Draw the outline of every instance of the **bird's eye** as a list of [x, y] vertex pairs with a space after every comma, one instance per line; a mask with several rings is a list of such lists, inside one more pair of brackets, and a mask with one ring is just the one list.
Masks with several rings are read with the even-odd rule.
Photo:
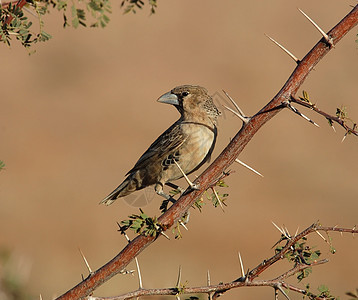
[[183, 97], [188, 96], [189, 92], [185, 91], [181, 93], [183, 94], [182, 95]]

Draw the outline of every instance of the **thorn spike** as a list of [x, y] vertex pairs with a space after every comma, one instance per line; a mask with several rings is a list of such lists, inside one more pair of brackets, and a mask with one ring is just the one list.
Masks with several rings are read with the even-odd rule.
[[327, 243], [329, 242], [327, 240], [319, 231], [315, 230], [315, 231], [317, 234], [318, 235]]
[[243, 112], [231, 96], [224, 90], [223, 91], [224, 93], [227, 97], [232, 103], [235, 107], [241, 116], [245, 116], [245, 114]]
[[283, 46], [271, 37], [269, 35], [265, 34], [266, 37], [268, 38], [281, 49], [288, 55], [298, 64], [300, 61], [299, 59]]
[[309, 122], [319, 128], [320, 126], [309, 118], [303, 114], [296, 108], [289, 103], [291, 102], [287, 102], [283, 104], [285, 105], [295, 113]]
[[283, 227], [285, 234], [286, 232], [286, 237], [291, 240], [291, 236], [286, 226], [284, 224], [284, 229]]
[[279, 229], [279, 232], [283, 235], [285, 235], [282, 229], [277, 226], [272, 220], [271, 223], [275, 226], [278, 231]]
[[209, 270], [207, 270], [207, 285], [210, 286], [211, 284], [211, 279]]
[[139, 263], [137, 257], [135, 257], [135, 261], [138, 275], [139, 285], [139, 289], [142, 289], [143, 287], [142, 278], [140, 270]]
[[215, 189], [216, 188], [211, 187], [212, 190], [214, 194], [216, 199], [217, 199], [218, 202], [220, 207], [221, 207], [222, 211], [225, 212], [224, 209], [223, 204], [222, 206], [222, 202], [219, 197]]
[[243, 278], [245, 275], [245, 274], [242, 258], [240, 252], [238, 253], [240, 264], [241, 274]]
[[180, 286], [181, 278], [182, 270], [181, 265], [179, 265], [178, 278], [177, 279], [176, 288], [179, 288]]
[[294, 237], [296, 237], [298, 233], [299, 229], [299, 227], [297, 227]]
[[84, 261], [89, 272], [89, 274], [92, 274], [93, 272], [88, 262], [81, 249], [79, 248], [78, 248], [81, 255]]
[[184, 178], [192, 189], [197, 189], [198, 187], [190, 181], [190, 180], [184, 172], [180, 166], [174, 158], [174, 163], [175, 163], [182, 174]]
[[263, 175], [254, 169], [238, 159], [235, 159], [235, 163], [236, 162], [247, 168], [256, 174], [262, 177], [264, 177]]
[[232, 109], [224, 105], [223, 106], [223, 107], [231, 112], [236, 116], [243, 122], [246, 124], [247, 122], [248, 124], [248, 120]]
[[170, 240], [169, 236], [164, 233], [163, 231], [160, 231], [160, 234], [164, 236], [166, 239]]
[[291, 300], [289, 297], [285, 292], [280, 285], [277, 285], [277, 287], [280, 291], [285, 297], [287, 300]]
[[178, 221], [181, 226], [186, 230], [188, 231], [188, 229], [182, 220], [180, 220]]
[[312, 24], [320, 33], [328, 44], [331, 46], [329, 47], [334, 47], [333, 39], [328, 36], [312, 19], [305, 13], [300, 9], [298, 7], [298, 9]]

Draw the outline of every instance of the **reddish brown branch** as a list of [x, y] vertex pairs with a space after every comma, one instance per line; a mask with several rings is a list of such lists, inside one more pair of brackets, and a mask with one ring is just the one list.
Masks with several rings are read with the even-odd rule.
[[[277, 114], [283, 108], [277, 109], [283, 102], [291, 99], [303, 83], [310, 72], [319, 61], [330, 51], [330, 47], [323, 38], [322, 38], [302, 60], [297, 66], [283, 87], [273, 99], [262, 109], [246, 124], [245, 124], [228, 145], [210, 166], [200, 175], [194, 183], [198, 185], [200, 189], [184, 195], [159, 218], [159, 222], [162, 224], [164, 229], [169, 229], [193, 204], [218, 177], [231, 165], [246, 146], [255, 134], [263, 125]], [[79, 299], [89, 295], [98, 287], [125, 268], [132, 260], [156, 239], [153, 237], [140, 235], [129, 244], [115, 257], [76, 286], [58, 298], [62, 300], [67, 299]], [[358, 5], [327, 34], [333, 39], [335, 45], [358, 23]], [[260, 268], [255, 271], [251, 272], [250, 276], [258, 276]]]

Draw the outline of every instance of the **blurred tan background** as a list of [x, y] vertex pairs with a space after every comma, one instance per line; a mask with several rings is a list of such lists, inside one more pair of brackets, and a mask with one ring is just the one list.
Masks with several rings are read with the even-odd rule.
[[[1, 143], [0, 159], [6, 163], [6, 170], [0, 173], [0, 247], [11, 249], [15, 266], [25, 279], [30, 293], [48, 299], [61, 294], [79, 282], [86, 269], [77, 247], [83, 250], [93, 269], [100, 267], [125, 246], [125, 240], [117, 231], [117, 222], [138, 211], [121, 200], [107, 208], [97, 203], [120, 183], [127, 172], [155, 138], [179, 117], [175, 108], [155, 102], [160, 95], [181, 84], [198, 84], [204, 86], [213, 94], [224, 89], [234, 97], [248, 115], [255, 113], [277, 93], [295, 67], [294, 62], [265, 37], [265, 32], [282, 43], [300, 58], [320, 39], [319, 34], [298, 11], [299, 6], [327, 31], [350, 11], [356, 1], [160, 1], [156, 14], [150, 17], [148, 7], [134, 15], [123, 15], [115, 0], [110, 23], [106, 29], [62, 29], [62, 16], [53, 11], [46, 19], [46, 31], [55, 36], [50, 42], [36, 45], [37, 53], [31, 56], [19, 46], [13, 45], [11, 49], [1, 46], [2, 86], [0, 139]], [[188, 230], [180, 241], [160, 239], [139, 256], [145, 288], [174, 286], [179, 264], [183, 269], [183, 281], [192, 286], [205, 285], [207, 269], [211, 271], [212, 283], [229, 281], [239, 277], [238, 250], [243, 255], [245, 268], [252, 268], [273, 254], [272, 247], [279, 237], [279, 233], [270, 223], [285, 224], [292, 234], [318, 220], [325, 224], [352, 227], [358, 223], [357, 138], [349, 137], [342, 144], [343, 130], [336, 125], [337, 133], [333, 132], [324, 118], [300, 108], [322, 126], [318, 129], [289, 111], [283, 111], [259, 131], [239, 158], [264, 173], [265, 178], [260, 178], [239, 165], [231, 166], [235, 173], [228, 178], [228, 207], [224, 213], [207, 204], [202, 212], [192, 211]], [[336, 106], [344, 105], [348, 107], [349, 116], [358, 121], [357, 81], [358, 69], [357, 29], [353, 29], [323, 60], [310, 75], [303, 88], [320, 108], [334, 115]], [[331, 263], [315, 268], [310, 278], [313, 293], [320, 284], [328, 284], [333, 294], [345, 299], [344, 292], [358, 288], [357, 240], [348, 235], [331, 234], [337, 253], [330, 256], [328, 245], [313, 235], [309, 240], [311, 245], [319, 247]], [[94, 293], [99, 296], [117, 295], [137, 288], [137, 278], [128, 276], [117, 276]], [[220, 130], [215, 155], [219, 153], [242, 124], [226, 111], [220, 122]], [[247, 288], [227, 292], [225, 299], [260, 299], [273, 297], [271, 288]], [[157, 196], [145, 209], [148, 214], [158, 215], [159, 200]], [[261, 278], [273, 278], [282, 268], [276, 267]]]

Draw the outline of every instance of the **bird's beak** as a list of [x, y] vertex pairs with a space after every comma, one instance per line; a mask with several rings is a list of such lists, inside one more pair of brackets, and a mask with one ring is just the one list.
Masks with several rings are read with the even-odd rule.
[[179, 105], [178, 97], [174, 94], [170, 93], [172, 92], [168, 92], [164, 94], [156, 101], [163, 103], [175, 105]]

